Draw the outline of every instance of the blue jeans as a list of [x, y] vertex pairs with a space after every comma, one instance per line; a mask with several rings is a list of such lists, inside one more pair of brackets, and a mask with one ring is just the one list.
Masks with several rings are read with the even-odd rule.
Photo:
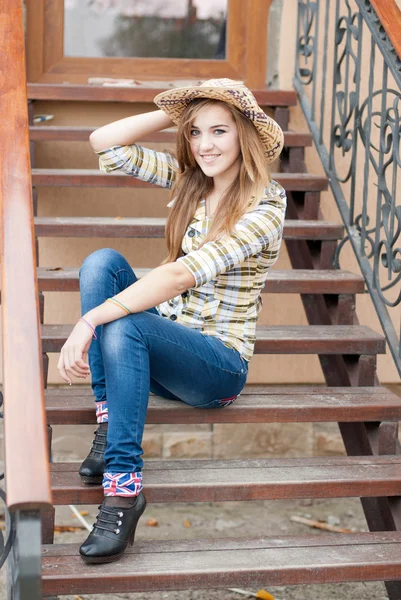
[[[108, 425], [107, 448], [105, 455], [107, 473], [131, 473], [141, 471], [143, 450], [141, 446], [150, 390], [155, 394], [174, 401], [182, 401], [196, 408], [223, 408], [229, 404], [231, 398], [237, 396], [245, 386], [248, 370], [248, 364], [235, 349], [227, 348], [217, 337], [212, 337], [161, 316], [155, 307], [145, 311], [126, 316], [97, 328], [97, 341], [93, 339], [89, 352], [93, 391], [97, 402], [107, 401], [108, 413]], [[131, 267], [121, 254], [111, 249], [102, 249], [91, 254], [84, 262], [80, 271], [80, 284], [82, 315], [134, 283], [137, 279]]]

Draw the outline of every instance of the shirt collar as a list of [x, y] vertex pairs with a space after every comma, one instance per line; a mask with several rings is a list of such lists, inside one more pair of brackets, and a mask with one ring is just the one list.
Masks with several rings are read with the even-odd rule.
[[205, 200], [201, 199], [198, 205], [193, 218], [193, 221], [201, 221], [206, 219], [206, 213]]

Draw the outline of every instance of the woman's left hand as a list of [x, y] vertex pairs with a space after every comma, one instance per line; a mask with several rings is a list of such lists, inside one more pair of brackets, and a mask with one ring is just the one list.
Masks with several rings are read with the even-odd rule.
[[87, 362], [87, 355], [92, 339], [93, 333], [87, 324], [82, 321], [78, 321], [63, 347], [62, 347], [58, 363], [57, 368], [61, 376], [67, 383], [72, 384], [71, 376], [85, 379], [90, 373], [89, 365]]

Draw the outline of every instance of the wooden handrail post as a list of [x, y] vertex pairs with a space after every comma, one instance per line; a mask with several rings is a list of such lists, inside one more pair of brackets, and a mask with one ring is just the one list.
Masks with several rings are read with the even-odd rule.
[[0, 37], [2, 41], [2, 51], [0, 61], [0, 113], [2, 117], [2, 126], [0, 136], [0, 173], [2, 294], [3, 355], [5, 444], [7, 503], [10, 510], [48, 508], [51, 503], [50, 481], [44, 403], [44, 394], [36, 270], [36, 259], [31, 190], [31, 173], [30, 169], [23, 19], [22, 10], [22, 0], [3, 0], [0, 16]]

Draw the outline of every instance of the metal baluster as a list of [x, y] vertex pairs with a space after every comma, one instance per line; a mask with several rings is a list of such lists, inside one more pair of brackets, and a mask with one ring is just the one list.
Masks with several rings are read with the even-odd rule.
[[328, 41], [329, 19], [329, 0], [326, 0], [325, 24], [324, 45], [323, 65], [322, 70], [322, 97], [321, 104], [320, 121], [320, 125], [319, 132], [320, 130], [319, 143], [322, 144], [323, 142], [323, 133], [324, 125], [325, 105], [326, 92], [327, 78], [327, 57]]
[[360, 231], [361, 235], [360, 250], [362, 256], [365, 256], [366, 231], [367, 227], [369, 224], [369, 218], [367, 212], [367, 206], [369, 186], [370, 149], [371, 137], [372, 112], [374, 76], [375, 52], [375, 43], [372, 37], [371, 42], [370, 65], [368, 100], [368, 114], [366, 122], [365, 147], [364, 181], [363, 192], [363, 198], [361, 218], [361, 227]]
[[320, 1], [316, 2], [315, 21], [315, 34], [313, 38], [313, 53], [314, 59], [313, 63], [312, 78], [313, 85], [312, 90], [312, 101], [311, 114], [312, 120], [315, 120], [316, 95], [317, 79], [317, 61], [319, 42], [319, 23], [320, 11], [319, 13]]

